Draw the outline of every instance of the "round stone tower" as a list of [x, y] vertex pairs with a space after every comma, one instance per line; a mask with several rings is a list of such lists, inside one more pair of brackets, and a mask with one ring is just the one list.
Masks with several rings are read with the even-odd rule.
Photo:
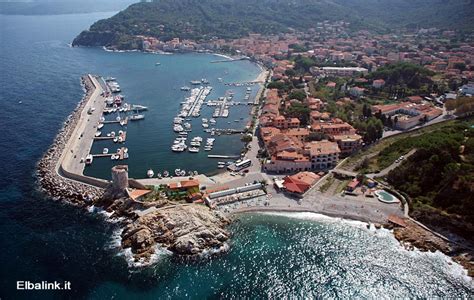
[[112, 171], [112, 185], [114, 190], [117, 191], [123, 192], [129, 186], [128, 183], [128, 166], [126, 165], [117, 165], [112, 168], [111, 173]]

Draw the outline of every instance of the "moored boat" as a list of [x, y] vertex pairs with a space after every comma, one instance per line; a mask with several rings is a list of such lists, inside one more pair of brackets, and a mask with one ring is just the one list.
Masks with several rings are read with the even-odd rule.
[[154, 171], [151, 169], [150, 168], [147, 172], [147, 177], [152, 178], [154, 175]]

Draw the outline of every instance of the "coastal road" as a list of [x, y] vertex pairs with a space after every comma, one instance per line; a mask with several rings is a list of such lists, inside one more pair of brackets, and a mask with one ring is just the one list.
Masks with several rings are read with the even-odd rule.
[[386, 168], [381, 171], [377, 173], [366, 174], [366, 177], [374, 179], [372, 178], [377, 177], [384, 177], [391, 171], [395, 169], [406, 159], [412, 155], [416, 152], [416, 149], [413, 149], [404, 155], [404, 159], [398, 162], [396, 162], [396, 161]]

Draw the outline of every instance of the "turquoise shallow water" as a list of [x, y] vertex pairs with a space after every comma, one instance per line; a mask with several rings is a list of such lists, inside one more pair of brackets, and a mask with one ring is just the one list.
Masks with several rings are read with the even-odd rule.
[[[259, 69], [249, 63], [226, 65], [208, 63], [210, 56], [192, 54], [166, 57], [132, 53], [107, 53], [98, 49], [72, 49], [67, 46], [74, 36], [93, 22], [110, 14], [74, 15], [30, 17], [20, 16], [0, 16], [0, 101], [2, 108], [0, 146], [2, 150], [0, 174], [0, 295], [1, 299], [82, 298], [92, 299], [175, 298], [244, 298], [311, 297], [332, 298], [473, 297], [473, 283], [465, 280], [461, 269], [441, 254], [427, 254], [404, 251], [389, 233], [382, 231], [372, 232], [355, 225], [302, 215], [297, 219], [278, 216], [249, 215], [243, 217], [232, 226], [231, 251], [227, 254], [197, 263], [185, 264], [165, 255], [159, 257], [155, 265], [144, 269], [129, 268], [126, 257], [115, 246], [116, 225], [108, 223], [99, 215], [84, 212], [44, 198], [35, 192], [33, 172], [35, 164], [51, 143], [63, 120], [73, 109], [82, 94], [78, 78], [85, 72], [116, 76], [123, 88], [124, 94], [140, 103], [152, 106], [155, 101], [161, 103], [156, 110], [151, 110], [145, 121], [130, 128], [130, 151], [144, 151], [149, 148], [144, 145], [133, 149], [133, 141], [150, 121], [171, 118], [182, 95], [176, 88], [184, 84], [186, 80], [163, 82], [161, 71], [172, 72], [179, 65], [193, 73], [191, 79], [206, 77], [212, 81], [227, 67], [229, 76], [253, 77]], [[19, 292], [15, 290], [16, 280], [70, 280], [73, 290], [69, 292]], [[170, 125], [167, 120], [165, 125], [158, 124], [149, 135], [155, 148], [149, 150], [149, 163], [160, 168], [176, 164], [176, 160], [164, 159], [159, 144], [169, 145], [165, 135]], [[148, 164], [137, 157], [135, 174], [141, 175]], [[203, 163], [202, 172], [214, 166]], [[162, 61], [162, 66], [154, 67], [155, 60]], [[157, 88], [161, 81], [168, 89]], [[217, 68], [200, 72], [201, 68]], [[229, 144], [217, 142], [216, 147]]]

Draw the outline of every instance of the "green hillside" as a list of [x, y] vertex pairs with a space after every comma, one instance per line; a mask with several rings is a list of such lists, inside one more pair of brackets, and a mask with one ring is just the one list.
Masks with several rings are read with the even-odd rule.
[[367, 29], [380, 31], [407, 26], [450, 28], [471, 30], [474, 26], [474, 5], [471, 1], [451, 0], [310, 0], [259, 0], [160, 0], [155, 2], [134, 4], [111, 18], [99, 21], [92, 25], [90, 29], [81, 33], [74, 41], [73, 45], [100, 46], [128, 43], [133, 35], [153, 36], [165, 40], [177, 37], [197, 40], [210, 38], [215, 36], [221, 38], [236, 38], [252, 33], [261, 33], [265, 34], [286, 32], [291, 29], [304, 30], [316, 26], [317, 22], [326, 20], [333, 21], [343, 20], [351, 23], [352, 29]]

